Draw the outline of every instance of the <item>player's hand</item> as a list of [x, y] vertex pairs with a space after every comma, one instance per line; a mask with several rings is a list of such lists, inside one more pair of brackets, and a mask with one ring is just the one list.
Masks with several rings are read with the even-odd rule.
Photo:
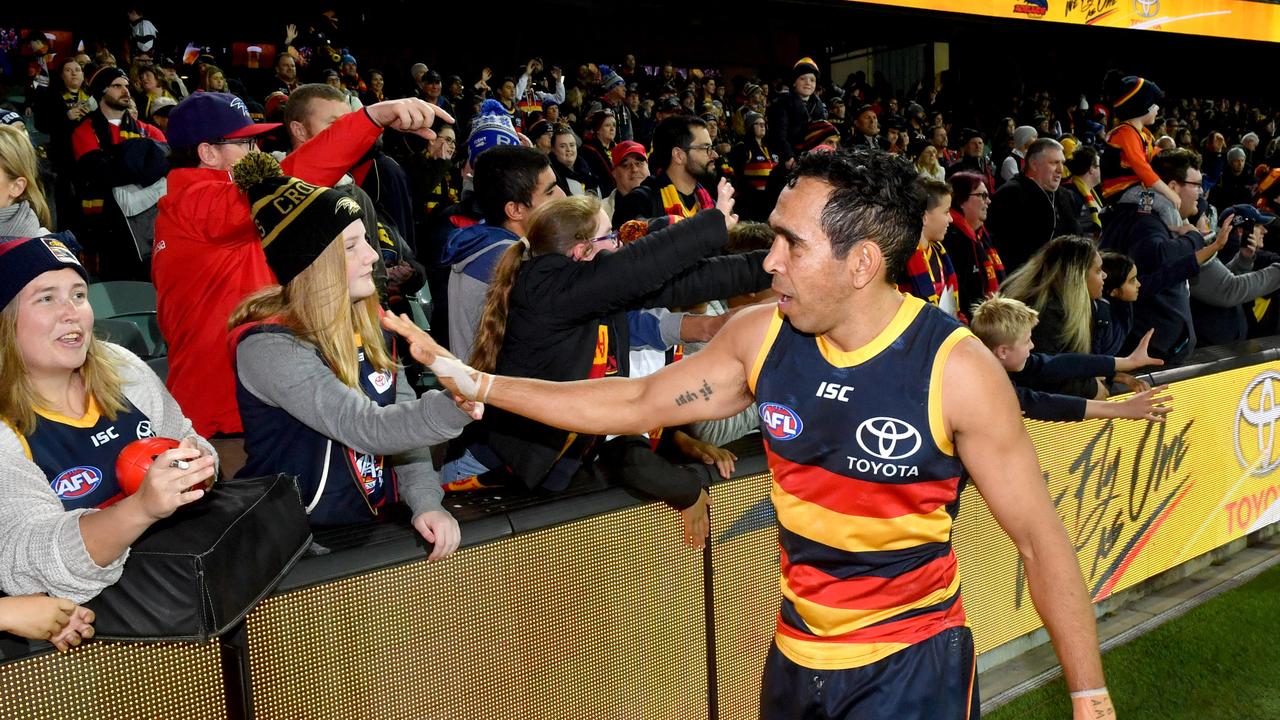
[[482, 373], [461, 362], [416, 325], [405, 315], [395, 315], [388, 313], [381, 318], [383, 327], [400, 335], [409, 342], [411, 356], [429, 368], [449, 391], [468, 400], [486, 402], [495, 377], [488, 373]]
[[696, 549], [703, 549], [709, 534], [709, 511], [710, 499], [707, 491], [702, 489], [697, 500], [693, 505], [679, 511], [683, 523], [684, 539], [685, 544]]
[[413, 526], [425, 540], [433, 545], [432, 550], [427, 559], [430, 563], [447, 558], [457, 549], [460, 542], [460, 528], [455, 518], [448, 512], [441, 510], [434, 510], [421, 513], [414, 517], [412, 521]]
[[93, 611], [82, 606], [76, 606], [72, 612], [68, 623], [61, 631], [52, 637], [50, 641], [58, 651], [63, 652], [79, 645], [82, 641], [93, 637], [95, 631], [91, 623], [96, 619]]
[[1109, 695], [1105, 694], [1097, 697], [1077, 698], [1072, 698], [1073, 720], [1116, 720], [1117, 716]]
[[1128, 400], [1118, 403], [1120, 411], [1118, 417], [1164, 423], [1165, 417], [1172, 409], [1170, 403], [1172, 399], [1171, 395], [1160, 395], [1168, 390], [1168, 385], [1162, 385], [1138, 393]]
[[726, 229], [732, 229], [738, 223], [738, 216], [733, 213], [735, 203], [734, 196], [734, 189], [731, 183], [725, 178], [721, 178], [717, 187], [717, 199], [715, 207], [723, 213], [725, 217]]
[[435, 133], [430, 129], [437, 118], [453, 125], [455, 119], [446, 111], [435, 105], [418, 98], [404, 98], [376, 103], [366, 108], [370, 118], [379, 126], [418, 135], [428, 140], [435, 139]]
[[200, 450], [181, 446], [159, 454], [148, 470], [137, 492], [126, 500], [136, 503], [153, 522], [170, 516], [179, 507], [199, 500], [206, 492], [204, 487], [190, 489], [197, 485], [207, 486], [215, 471], [215, 459], [210, 456], [202, 456]]

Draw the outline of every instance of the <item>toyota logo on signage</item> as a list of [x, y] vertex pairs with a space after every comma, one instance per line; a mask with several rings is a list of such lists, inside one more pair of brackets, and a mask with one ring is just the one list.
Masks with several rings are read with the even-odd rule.
[[1276, 382], [1280, 380], [1280, 373], [1268, 370], [1260, 374], [1249, 383], [1241, 397], [1237, 410], [1234, 430], [1236, 455], [1241, 467], [1256, 475], [1267, 475], [1280, 466], [1276, 443], [1277, 421], [1280, 421], [1280, 408], [1276, 401]]
[[1160, 4], [1159, 0], [1134, 0], [1134, 7], [1136, 12], [1143, 18], [1154, 18], [1159, 12], [1160, 8]]
[[911, 425], [899, 419], [881, 416], [870, 418], [862, 422], [857, 429], [855, 439], [864, 452], [883, 460], [899, 460], [915, 454], [921, 448], [922, 440], [919, 432]]

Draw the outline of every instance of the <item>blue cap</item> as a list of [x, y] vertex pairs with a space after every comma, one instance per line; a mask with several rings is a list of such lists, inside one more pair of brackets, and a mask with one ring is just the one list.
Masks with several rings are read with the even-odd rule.
[[233, 95], [222, 93], [196, 92], [181, 101], [170, 113], [166, 138], [172, 147], [191, 147], [224, 139], [236, 139], [256, 136], [279, 127], [281, 123], [254, 123], [243, 100]]
[[1228, 216], [1236, 216], [1240, 223], [1247, 222], [1266, 226], [1276, 221], [1278, 216], [1267, 214], [1262, 212], [1255, 206], [1247, 204], [1237, 204], [1224, 210], [1222, 214], [1222, 222], [1225, 223]]

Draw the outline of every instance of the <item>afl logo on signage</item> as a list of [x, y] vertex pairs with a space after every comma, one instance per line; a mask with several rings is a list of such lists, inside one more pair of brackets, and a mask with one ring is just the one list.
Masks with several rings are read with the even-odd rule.
[[85, 496], [94, 491], [103, 481], [102, 473], [98, 468], [89, 466], [78, 466], [66, 470], [56, 476], [51, 483], [51, 487], [61, 500], [72, 500]]
[[803, 430], [803, 422], [795, 411], [785, 406], [774, 403], [764, 403], [759, 408], [759, 413], [763, 424], [770, 437], [777, 440], [791, 440], [800, 435]]
[[882, 460], [901, 460], [914, 454], [921, 448], [922, 440], [920, 434], [913, 426], [899, 419], [884, 416], [869, 418], [860, 424], [855, 434], [855, 439], [864, 452]]
[[1276, 444], [1277, 423], [1280, 419], [1280, 405], [1277, 405], [1276, 384], [1280, 379], [1280, 373], [1273, 371], [1265, 371], [1253, 379], [1247, 386], [1238, 404], [1234, 432], [1236, 456], [1241, 467], [1254, 475], [1263, 476], [1280, 467], [1280, 458]]

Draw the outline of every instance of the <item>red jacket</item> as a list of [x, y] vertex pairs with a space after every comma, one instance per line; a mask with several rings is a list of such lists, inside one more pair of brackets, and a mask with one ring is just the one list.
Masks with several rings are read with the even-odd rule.
[[[167, 387], [202, 436], [242, 432], [226, 324], [231, 312], [245, 296], [277, 281], [265, 261], [260, 236], [251, 217], [247, 195], [238, 189], [226, 171], [185, 167], [168, 173], [168, 194], [159, 201], [152, 265], [152, 278], [158, 293], [158, 322], [169, 346]], [[286, 157], [282, 164], [284, 173], [321, 186], [333, 186], [369, 149], [382, 132], [363, 111], [349, 114]]]

